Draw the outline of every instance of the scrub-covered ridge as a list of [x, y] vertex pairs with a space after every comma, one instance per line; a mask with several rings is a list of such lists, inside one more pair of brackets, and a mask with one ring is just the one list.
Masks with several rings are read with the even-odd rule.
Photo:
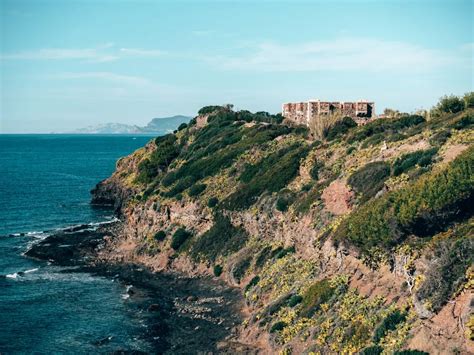
[[[430, 113], [394, 115], [358, 126], [349, 118], [342, 118], [325, 127], [293, 126], [281, 116], [262, 112], [234, 111], [230, 105], [203, 107], [196, 117], [173, 133], [154, 139], [131, 155], [120, 160], [114, 174], [93, 190], [93, 203], [114, 205], [121, 220], [119, 228], [98, 253], [98, 259], [105, 262], [142, 264], [153, 271], [176, 271], [191, 276], [212, 276], [240, 289], [246, 300], [242, 313], [245, 319], [227, 343], [236, 342], [265, 353], [350, 353], [377, 354], [474, 353], [474, 319], [472, 307], [474, 275], [474, 221], [473, 214], [474, 180], [474, 96], [471, 92], [464, 100], [445, 98]], [[228, 347], [225, 341], [216, 345], [216, 350]]]

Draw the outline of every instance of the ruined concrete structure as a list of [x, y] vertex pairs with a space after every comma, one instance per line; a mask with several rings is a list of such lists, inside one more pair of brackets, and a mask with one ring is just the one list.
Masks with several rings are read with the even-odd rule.
[[344, 116], [348, 116], [354, 119], [359, 124], [363, 124], [376, 117], [375, 114], [375, 103], [362, 100], [354, 102], [331, 102], [316, 100], [310, 100], [306, 102], [290, 103], [283, 104], [282, 109], [282, 114], [285, 118], [298, 124], [309, 125], [311, 120], [319, 116], [328, 116], [337, 112], [339, 112]]

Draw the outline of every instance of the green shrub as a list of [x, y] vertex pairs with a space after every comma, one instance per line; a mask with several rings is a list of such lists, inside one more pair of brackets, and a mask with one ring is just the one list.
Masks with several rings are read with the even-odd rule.
[[282, 321], [277, 321], [279, 322], [274, 323], [270, 329], [270, 333], [272, 333], [283, 330], [287, 325], [288, 324]]
[[162, 230], [158, 231], [154, 236], [154, 239], [158, 241], [163, 241], [166, 237], [166, 232]]
[[382, 354], [383, 350], [383, 348], [379, 345], [374, 345], [363, 349], [360, 353], [360, 355], [378, 355]]
[[454, 95], [453, 95], [448, 96], [446, 95], [441, 98], [440, 99], [436, 107], [436, 109], [440, 111], [440, 112], [451, 113], [456, 113], [462, 111], [465, 107], [465, 105], [464, 100]]
[[427, 352], [418, 350], [413, 350], [410, 349], [406, 350], [396, 351], [395, 350], [394, 355], [431, 355]]
[[182, 123], [178, 126], [177, 131], [180, 131], [186, 128], [187, 128], [188, 125], [186, 123]]
[[174, 172], [169, 172], [162, 178], [161, 183], [163, 186], [168, 187], [172, 185], [176, 180], [176, 176], [175, 178], [176, 173]]
[[218, 198], [215, 197], [211, 197], [208, 201], [207, 206], [211, 208], [215, 207], [218, 203]]
[[295, 127], [293, 132], [297, 135], [299, 135], [305, 138], [307, 138], [310, 132], [309, 128], [305, 125], [299, 125]]
[[265, 311], [266, 314], [272, 315], [276, 314], [282, 307], [286, 306], [291, 295], [289, 292], [287, 295], [284, 295], [268, 305]]
[[276, 164], [283, 158], [288, 154], [300, 147], [300, 143], [286, 147], [282, 148], [275, 152], [269, 155], [258, 162], [254, 164], [246, 164], [243, 172], [239, 175], [239, 180], [245, 183], [249, 183], [257, 176], [262, 175]]
[[257, 276], [253, 277], [246, 286], [245, 288], [245, 292], [246, 292], [252, 288], [253, 286], [257, 285], [260, 280], [260, 278], [257, 274]]
[[434, 311], [437, 312], [445, 305], [450, 298], [459, 287], [466, 282], [466, 269], [474, 263], [474, 226], [468, 222], [466, 226], [457, 229], [455, 233], [449, 238], [438, 241], [435, 246], [432, 265], [425, 275], [425, 279], [417, 292], [418, 298], [430, 302]]
[[453, 128], [457, 130], [461, 130], [467, 128], [472, 128], [470, 127], [474, 126], [474, 115], [472, 114], [467, 114], [463, 116], [450, 125]]
[[169, 165], [180, 153], [180, 149], [176, 138], [173, 134], [169, 134], [155, 139], [156, 149], [151, 153], [150, 157], [140, 162], [138, 166], [138, 176], [137, 181], [145, 183], [151, 182], [158, 174], [166, 169]]
[[295, 205], [295, 211], [300, 214], [303, 214], [309, 211], [310, 208], [314, 202], [320, 200], [321, 194], [321, 192], [323, 189], [321, 185], [316, 185], [307, 193], [302, 195], [296, 200]]
[[438, 132], [430, 138], [430, 144], [434, 146], [440, 146], [444, 144], [451, 136], [451, 131], [449, 130], [443, 130]]
[[398, 325], [406, 320], [406, 314], [402, 313], [397, 309], [388, 315], [375, 330], [373, 340], [377, 343], [390, 331], [395, 330]]
[[378, 133], [371, 136], [364, 140], [361, 146], [363, 149], [373, 146], [374, 146], [384, 141], [388, 138], [387, 134], [383, 133]]
[[460, 155], [445, 168], [421, 177], [406, 187], [390, 192], [379, 199], [373, 200], [353, 212], [340, 225], [336, 232], [336, 240], [347, 240], [359, 247], [363, 252], [370, 254], [370, 249], [376, 247], [388, 249], [399, 244], [410, 234], [421, 237], [428, 236], [444, 229], [455, 221], [468, 217], [473, 213], [471, 207], [474, 197], [474, 185], [471, 180], [474, 175], [474, 148], [471, 147]]
[[247, 256], [236, 263], [232, 272], [233, 275], [236, 280], [240, 283], [240, 281], [244, 276], [249, 267], [250, 267], [252, 258], [251, 256]]
[[301, 305], [300, 314], [302, 317], [306, 317], [310, 318], [318, 310], [320, 305], [324, 303], [328, 302], [334, 293], [334, 289], [332, 288], [328, 279], [324, 279], [314, 283], [303, 295], [303, 299]]
[[175, 197], [176, 195], [181, 193], [188, 188], [192, 186], [194, 181], [193, 181], [192, 177], [185, 177], [181, 179], [168, 191], [164, 192], [163, 191], [163, 196], [168, 197]]
[[421, 150], [406, 154], [401, 156], [395, 160], [392, 167], [393, 175], [397, 176], [407, 171], [417, 165], [424, 167], [431, 164], [433, 158], [436, 154], [439, 148], [432, 148], [427, 150]]
[[171, 246], [174, 250], [179, 250], [180, 248], [192, 235], [188, 230], [187, 232], [184, 228], [180, 228], [175, 231], [175, 232], [172, 237]]
[[375, 141], [380, 142], [383, 140], [390, 140], [390, 136], [394, 134], [400, 134], [402, 131], [425, 123], [425, 119], [421, 116], [417, 115], [409, 115], [399, 118], [393, 118], [379, 119], [353, 129], [347, 136], [346, 141], [351, 144], [355, 142], [359, 142], [378, 133], [378, 138], [374, 140], [373, 145]]
[[202, 258], [213, 261], [220, 255], [228, 255], [237, 251], [244, 246], [248, 238], [248, 236], [244, 229], [233, 226], [229, 218], [217, 212], [214, 217], [214, 223], [212, 227], [198, 238], [193, 244], [190, 254], [194, 259], [198, 260]]
[[289, 190], [284, 190], [280, 191], [279, 196], [276, 202], [276, 209], [282, 212], [283, 212], [287, 211], [289, 206], [295, 201], [295, 193]]
[[294, 307], [303, 301], [303, 297], [299, 295], [293, 295], [288, 301], [288, 306], [290, 307]]
[[271, 255], [272, 249], [270, 246], [266, 246], [259, 252], [256, 258], [255, 263], [256, 268], [261, 268], [270, 257], [271, 259]]
[[356, 127], [357, 127], [357, 123], [350, 117], [344, 117], [342, 120], [338, 121], [331, 127], [325, 130], [324, 135], [326, 139], [330, 141], [347, 133], [351, 128]]
[[349, 146], [346, 150], [346, 155], [348, 155], [355, 151], [356, 151], [357, 148], [353, 146]]
[[279, 197], [276, 202], [276, 208], [277, 210], [282, 212], [287, 211], [289, 203], [288, 199], [284, 197]]
[[263, 192], [277, 192], [286, 186], [299, 172], [300, 160], [305, 157], [308, 151], [308, 146], [294, 145], [290, 147], [284, 148], [277, 152], [272, 154], [258, 163], [253, 165], [248, 165], [244, 170], [240, 178], [242, 182], [240, 187], [223, 202], [224, 206], [229, 209], [234, 210], [246, 209], [254, 203]]
[[474, 92], [472, 91], [467, 93], [466, 93], [463, 98], [464, 99], [465, 107], [468, 108], [474, 108]]
[[314, 180], [318, 180], [319, 178], [319, 173], [322, 167], [323, 169], [324, 165], [324, 164], [318, 161], [316, 161], [312, 167], [309, 173], [310, 173], [310, 175]]
[[189, 190], [188, 194], [190, 197], [194, 197], [200, 194], [205, 190], [207, 186], [204, 184], [194, 184]]
[[[256, 125], [252, 127], [244, 127], [229, 123], [226, 119], [226, 115], [232, 115], [235, 113], [217, 114], [216, 119], [197, 132], [194, 140], [186, 150], [179, 158], [186, 160], [173, 174], [166, 177], [166, 182], [168, 186], [178, 181], [168, 194], [171, 196], [184, 190], [200, 180], [218, 173], [223, 169], [228, 167], [243, 153], [255, 145], [259, 145], [271, 140], [282, 134], [290, 132], [289, 127], [270, 125]], [[181, 181], [186, 180], [186, 185]]]
[[295, 253], [295, 248], [294, 246], [290, 246], [292, 247], [284, 248], [280, 249], [275, 255], [274, 257], [277, 259], [280, 259], [284, 257], [289, 254]]
[[348, 184], [358, 193], [362, 194], [361, 200], [362, 202], [366, 201], [374, 196], [379, 191], [383, 188], [384, 182], [390, 175], [390, 166], [385, 162], [373, 162], [369, 163], [352, 174], [348, 180]]
[[223, 268], [222, 266], [217, 264], [218, 265], [214, 265], [213, 272], [216, 277], [218, 277], [222, 274]]
[[387, 137], [387, 141], [390, 142], [395, 142], [403, 140], [408, 138], [408, 134], [394, 133]]
[[198, 112], [199, 115], [203, 115], [212, 113], [216, 111], [224, 110], [224, 107], [219, 105], [213, 105], [211, 106], [206, 106], [201, 108]]

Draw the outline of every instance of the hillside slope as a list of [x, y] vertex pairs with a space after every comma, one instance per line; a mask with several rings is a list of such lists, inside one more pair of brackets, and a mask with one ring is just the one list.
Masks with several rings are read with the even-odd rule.
[[178, 270], [189, 275], [214, 275], [241, 289], [246, 299], [246, 320], [239, 328], [237, 340], [258, 347], [265, 353], [361, 353], [368, 354], [394, 353], [409, 349], [433, 353], [474, 352], [474, 321], [472, 309], [474, 273], [473, 263], [474, 249], [473, 199], [474, 187], [474, 110], [470, 108], [455, 114], [445, 114], [427, 121], [424, 117], [413, 115], [395, 119], [382, 119], [357, 128], [343, 120], [323, 132], [325, 137], [317, 141], [306, 127], [294, 127], [284, 124], [281, 116], [244, 111], [234, 112], [227, 107], [212, 106], [201, 109], [198, 116], [176, 133], [156, 138], [131, 155], [120, 160], [114, 175], [99, 184], [93, 191], [93, 203], [114, 204], [123, 222], [119, 236], [110, 240], [98, 257], [110, 263], [139, 262], [154, 271]]

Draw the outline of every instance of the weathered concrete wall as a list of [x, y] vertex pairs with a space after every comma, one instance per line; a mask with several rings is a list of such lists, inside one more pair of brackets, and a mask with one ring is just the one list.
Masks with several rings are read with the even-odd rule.
[[344, 116], [348, 116], [354, 119], [359, 124], [363, 124], [376, 117], [375, 112], [375, 103], [373, 102], [362, 101], [352, 102], [332, 102], [316, 100], [311, 100], [306, 102], [290, 103], [283, 104], [282, 109], [282, 115], [287, 119], [297, 124], [309, 125], [312, 120], [319, 116], [330, 115], [340, 111]]

